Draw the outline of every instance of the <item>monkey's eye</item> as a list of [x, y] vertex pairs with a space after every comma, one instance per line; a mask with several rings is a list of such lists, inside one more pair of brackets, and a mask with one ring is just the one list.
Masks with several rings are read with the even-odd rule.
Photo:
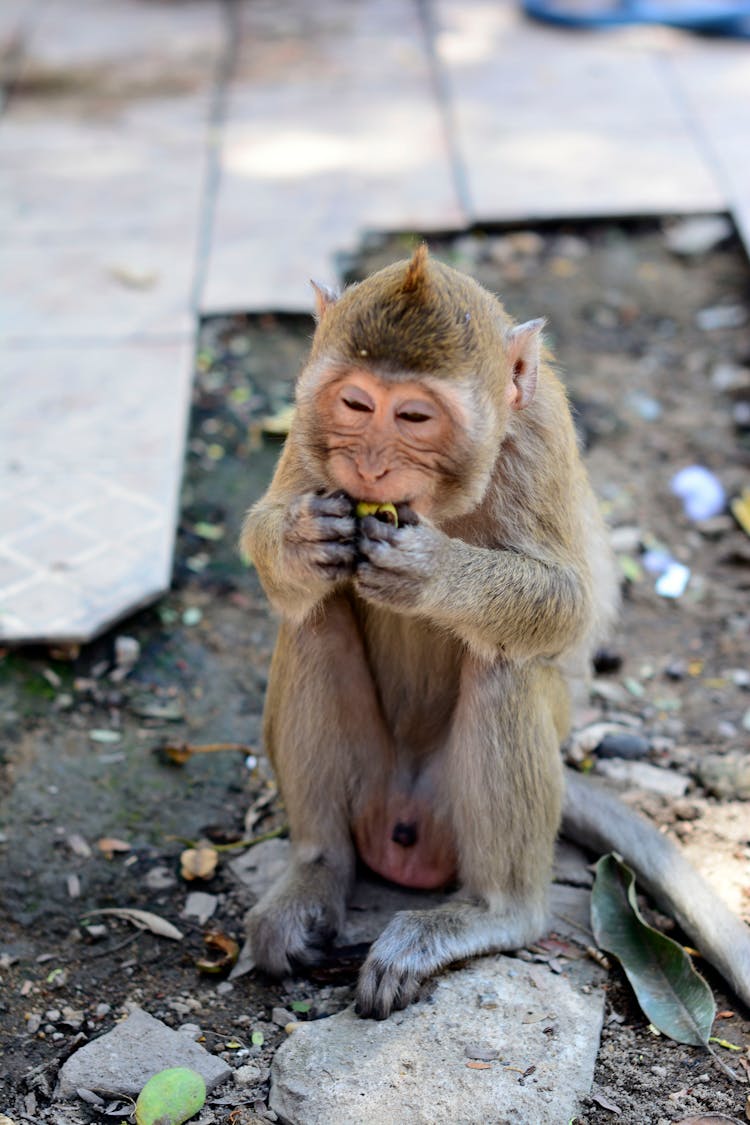
[[422, 412], [411, 410], [399, 411], [397, 417], [409, 423], [422, 423], [430, 420], [431, 416]]
[[344, 397], [343, 400], [345, 406], [353, 411], [364, 412], [372, 412], [372, 407], [366, 403], [358, 399]]

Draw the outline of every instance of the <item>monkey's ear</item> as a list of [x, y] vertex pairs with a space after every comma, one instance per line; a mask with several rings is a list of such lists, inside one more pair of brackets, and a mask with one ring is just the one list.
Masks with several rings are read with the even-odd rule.
[[338, 299], [340, 295], [340, 291], [311, 279], [311, 285], [313, 289], [315, 297], [315, 319], [319, 322], [322, 320], [326, 312]]
[[533, 399], [536, 390], [540, 353], [540, 333], [546, 322], [545, 318], [538, 318], [506, 330], [505, 339], [512, 379], [508, 391], [509, 403], [512, 409], [520, 410], [528, 406]]

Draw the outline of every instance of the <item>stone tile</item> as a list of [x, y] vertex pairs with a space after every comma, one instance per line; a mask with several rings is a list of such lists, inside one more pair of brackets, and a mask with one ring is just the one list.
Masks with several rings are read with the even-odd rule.
[[704, 148], [716, 165], [717, 172], [744, 243], [750, 254], [750, 150], [747, 139], [750, 116], [750, 70], [748, 66], [747, 45], [742, 42], [707, 42], [698, 50], [694, 48], [669, 58], [667, 64], [674, 84]]
[[104, 143], [84, 124], [66, 131], [65, 143], [55, 153], [44, 147], [17, 152], [6, 141], [4, 129], [0, 126], [0, 239], [17, 243], [32, 241], [71, 241], [97, 234], [110, 236], [128, 234], [170, 239], [184, 239], [193, 244], [201, 212], [207, 150], [201, 143], [200, 131], [191, 144], [155, 144], [130, 133], [113, 143], [112, 137]]
[[457, 0], [438, 0], [437, 53], [447, 79], [457, 143], [463, 162], [474, 220], [709, 210], [723, 207], [726, 198], [711, 163], [697, 142], [655, 50], [612, 35], [581, 37], [524, 22], [511, 7], [480, 0], [468, 9]]
[[116, 63], [124, 63], [132, 79], [152, 72], [153, 67], [161, 69], [161, 81], [168, 84], [180, 70], [199, 69], [212, 65], [223, 44], [224, 30], [222, 7], [218, 0], [191, 0], [191, 4], [176, 4], [163, 0], [151, 0], [146, 4], [130, 0], [45, 0], [35, 20], [27, 52], [29, 61], [35, 67], [79, 72], [82, 81], [86, 74], [107, 70], [111, 74]]
[[371, 0], [355, 5], [339, 0], [296, 7], [247, 2], [241, 9], [242, 30], [237, 71], [231, 87], [220, 155], [221, 171], [208, 276], [200, 307], [205, 311], [251, 308], [307, 309], [310, 304], [307, 280], [311, 274], [332, 278], [335, 252], [352, 247], [365, 229], [440, 229], [464, 225], [465, 218], [456, 195], [449, 156], [415, 6]]
[[[0, 364], [15, 389], [0, 420], [0, 640], [85, 640], [133, 609], [154, 598], [169, 586], [192, 370], [191, 341], [183, 343], [10, 349], [0, 353]], [[6, 523], [1, 519], [6, 510], [15, 516]]]
[[195, 249], [192, 241], [119, 236], [95, 239], [89, 236], [74, 243], [50, 244], [38, 242], [0, 244], [0, 343], [42, 343], [46, 341], [84, 339], [104, 341], [160, 334], [188, 334], [193, 327], [192, 295]]

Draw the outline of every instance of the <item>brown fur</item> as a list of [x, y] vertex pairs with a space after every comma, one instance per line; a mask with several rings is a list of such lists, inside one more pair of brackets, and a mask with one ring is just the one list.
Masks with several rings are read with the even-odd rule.
[[[355, 864], [355, 838], [364, 859], [382, 873], [410, 884], [460, 879], [461, 897], [431, 911], [398, 914], [375, 943], [360, 975], [358, 1011], [381, 1018], [412, 1000], [423, 977], [458, 958], [493, 949], [513, 948], [540, 936], [563, 792], [558, 746], [568, 727], [568, 679], [579, 671], [615, 612], [617, 584], [597, 506], [581, 463], [564, 390], [538, 346], [539, 321], [516, 330], [495, 297], [420, 249], [411, 261], [390, 266], [339, 297], [319, 289], [319, 321], [308, 366], [299, 380], [297, 417], [268, 492], [248, 514], [242, 541], [282, 619], [266, 700], [265, 739], [288, 809], [294, 851], [289, 871], [248, 916], [248, 934], [256, 964], [282, 974], [296, 961], [309, 961], [340, 925]], [[422, 430], [399, 414], [401, 390], [438, 412], [440, 435], [450, 431], [451, 462], [423, 453]], [[400, 527], [353, 517], [356, 499], [400, 503]]]

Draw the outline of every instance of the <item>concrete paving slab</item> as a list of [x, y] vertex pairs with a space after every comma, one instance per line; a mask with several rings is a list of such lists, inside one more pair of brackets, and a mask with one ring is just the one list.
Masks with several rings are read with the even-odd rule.
[[53, 156], [45, 147], [18, 152], [9, 145], [0, 126], [0, 239], [5, 243], [22, 244], [29, 241], [60, 242], [88, 239], [93, 234], [146, 236], [150, 239], [183, 240], [192, 246], [201, 216], [207, 150], [200, 143], [158, 144], [140, 138], [133, 132], [112, 142], [93, 144], [90, 127], [79, 125], [67, 129], [66, 142]]
[[750, 253], [750, 147], [747, 140], [750, 117], [750, 70], [746, 42], [709, 42], [670, 56], [665, 62], [678, 95], [682, 98], [686, 116], [692, 123], [704, 151], [716, 169], [716, 176], [721, 184], [745, 245]]
[[[192, 374], [192, 345], [188, 338], [180, 343], [46, 348], [2, 351], [0, 357], [5, 385], [23, 387], [24, 394], [6, 395], [0, 430], [0, 514], [3, 518], [0, 540], [0, 641], [85, 640], [129, 611], [152, 599], [169, 586], [183, 448]], [[112, 409], [112, 395], [117, 394], [117, 411]]]
[[207, 312], [238, 308], [308, 309], [310, 275], [334, 276], [334, 253], [351, 248], [366, 228], [440, 229], [464, 225], [465, 218], [457, 197], [442, 120], [431, 81], [426, 45], [415, 4], [369, 1], [354, 5], [338, 0], [312, 6], [246, 4], [242, 6], [237, 68], [229, 90], [227, 117], [220, 154], [221, 173], [210, 261], [201, 307]]
[[581, 36], [524, 22], [515, 7], [482, 0], [466, 5], [456, 0], [437, 0], [435, 9], [437, 26], [436, 51], [445, 74], [457, 144], [463, 163], [470, 209], [475, 222], [526, 218], [705, 211], [724, 207], [725, 195], [709, 159], [698, 144], [660, 61], [658, 52], [617, 36]]
[[191, 303], [196, 247], [184, 239], [156, 240], [143, 236], [114, 235], [106, 238], [93, 238], [90, 233], [86, 240], [68, 243], [28, 242], [20, 245], [7, 242], [0, 247], [0, 343], [31, 344], [78, 340], [100, 341], [159, 335], [186, 336], [192, 333], [194, 318]]

